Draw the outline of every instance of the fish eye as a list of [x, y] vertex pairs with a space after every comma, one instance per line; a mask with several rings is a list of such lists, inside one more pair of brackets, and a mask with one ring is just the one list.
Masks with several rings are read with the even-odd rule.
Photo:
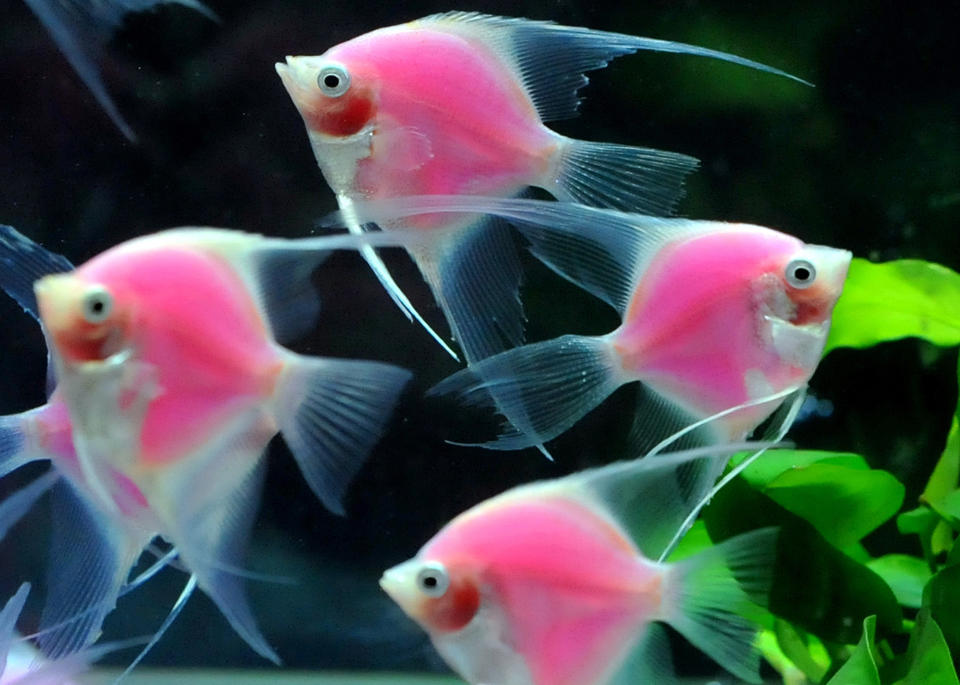
[[350, 83], [350, 76], [345, 67], [338, 64], [331, 64], [321, 69], [317, 78], [317, 82], [320, 89], [324, 94], [330, 97], [340, 97], [349, 89]]
[[442, 564], [435, 562], [426, 562], [417, 574], [416, 579], [417, 586], [422, 593], [430, 597], [440, 597], [444, 595], [449, 587], [449, 577], [445, 568]]
[[97, 285], [89, 288], [84, 295], [82, 301], [82, 313], [83, 317], [88, 323], [95, 324], [104, 323], [113, 311], [113, 299], [111, 294], [102, 286]]
[[798, 259], [790, 262], [787, 267], [785, 274], [787, 282], [791, 287], [798, 289], [804, 289], [810, 287], [814, 282], [816, 278], [816, 269], [812, 263], [803, 259]]

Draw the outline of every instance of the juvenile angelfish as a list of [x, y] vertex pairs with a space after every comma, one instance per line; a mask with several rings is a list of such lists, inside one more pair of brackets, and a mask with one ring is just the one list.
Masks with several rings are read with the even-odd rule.
[[[559, 199], [652, 214], [669, 214], [682, 193], [682, 181], [699, 163], [693, 157], [646, 148], [573, 140], [548, 129], [543, 123], [576, 116], [579, 89], [588, 83], [584, 72], [604, 67], [613, 58], [642, 50], [691, 54], [719, 59], [788, 77], [784, 72], [730, 54], [685, 44], [527, 20], [454, 11], [371, 32], [338, 45], [319, 56], [288, 57], [276, 69], [304, 121], [315, 158], [337, 199], [351, 231], [361, 232], [364, 223], [350, 213], [357, 200], [425, 194], [462, 194], [512, 197], [535, 185]], [[410, 251], [431, 288], [468, 363], [522, 343], [524, 318], [518, 296], [520, 266], [511, 237], [493, 220], [468, 214], [456, 217], [418, 217], [407, 224], [421, 229], [448, 229], [434, 241]], [[446, 344], [422, 319], [371, 248], [363, 254], [388, 291], [408, 317], [415, 316], [442, 345]], [[396, 228], [399, 223], [387, 221], [382, 228]]]
[[668, 644], [659, 622], [666, 623], [736, 676], [759, 684], [759, 656], [753, 644], [756, 628], [747, 617], [764, 603], [772, 573], [776, 530], [765, 529], [737, 536], [677, 563], [654, 563], [665, 537], [697, 504], [683, 488], [680, 473], [697, 462], [718, 459], [704, 449], [620, 463], [555, 480], [520, 486], [480, 504], [453, 519], [418, 551], [416, 557], [385, 572], [379, 584], [413, 620], [420, 624], [451, 668], [472, 685], [611, 685], [670, 682]]
[[372, 219], [435, 212], [488, 212], [512, 221], [530, 242], [533, 253], [556, 272], [615, 307], [623, 321], [616, 330], [601, 336], [568, 335], [503, 352], [474, 364], [442, 381], [430, 392], [455, 397], [466, 403], [492, 406], [509, 420], [502, 436], [483, 445], [495, 449], [515, 449], [539, 445], [558, 436], [625, 383], [641, 382], [635, 430], [642, 451], [684, 428], [698, 425], [707, 443], [742, 440], [777, 409], [789, 394], [802, 392], [817, 366], [828, 335], [831, 314], [843, 287], [851, 257], [847, 250], [806, 244], [792, 236], [761, 226], [682, 219], [656, 218], [564, 203], [471, 197], [437, 196], [374, 202], [356, 206], [362, 216]]
[[293, 337], [312, 324], [318, 306], [308, 276], [328, 250], [367, 244], [366, 236], [340, 236], [292, 241], [214, 229], [176, 229], [125, 242], [71, 271], [65, 258], [51, 254], [9, 227], [0, 227], [0, 252], [7, 266], [0, 283], [29, 312], [38, 308], [59, 383], [45, 406], [23, 414], [0, 418], [0, 476], [30, 461], [51, 460], [56, 471], [19, 494], [23, 502], [0, 516], [0, 526], [16, 520], [43, 489], [53, 486], [54, 512], [52, 563], [38, 646], [54, 659], [77, 652], [98, 636], [103, 619], [124, 589], [131, 568], [156, 535], [167, 540], [191, 575], [182, 601], [197, 585], [208, 594], [236, 630], [260, 655], [278, 658], [259, 631], [243, 593], [243, 553], [257, 507], [264, 472], [263, 453], [270, 439], [281, 431], [311, 488], [332, 511], [342, 512], [341, 495], [381, 433], [410, 372], [384, 363], [301, 356], [282, 348], [275, 339]]

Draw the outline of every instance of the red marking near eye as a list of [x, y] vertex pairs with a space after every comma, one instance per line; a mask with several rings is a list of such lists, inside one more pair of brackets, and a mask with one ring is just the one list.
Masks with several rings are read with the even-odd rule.
[[796, 307], [796, 312], [790, 323], [797, 325], [802, 325], [822, 322], [826, 315], [826, 309], [830, 300], [819, 286], [815, 285], [813, 287], [803, 290], [790, 289], [788, 291]]
[[303, 112], [310, 129], [330, 135], [341, 136], [353, 135], [363, 129], [373, 117], [374, 109], [373, 99], [368, 92], [358, 89], [356, 93], [352, 91], [339, 98], [330, 98], [320, 95], [316, 99], [313, 107]]
[[428, 599], [425, 613], [425, 617], [434, 629], [451, 632], [464, 628], [473, 618], [479, 609], [480, 603], [480, 594], [475, 582], [470, 578], [458, 577], [452, 573], [450, 580], [450, 586], [445, 594], [441, 597]]

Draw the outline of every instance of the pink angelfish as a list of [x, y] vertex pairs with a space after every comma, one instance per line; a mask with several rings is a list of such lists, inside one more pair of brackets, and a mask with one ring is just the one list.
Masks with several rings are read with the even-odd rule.
[[[604, 67], [610, 60], [642, 49], [705, 56], [793, 78], [779, 70], [726, 53], [685, 44], [527, 20], [453, 11], [368, 33], [338, 45], [319, 56], [288, 57], [275, 67], [303, 119], [315, 157], [343, 212], [348, 229], [361, 232], [364, 222], [350, 210], [356, 201], [424, 194], [462, 194], [513, 197], [536, 185], [562, 200], [655, 214], [670, 213], [682, 193], [682, 181], [698, 164], [693, 157], [646, 148], [574, 140], [549, 130], [543, 122], [573, 117], [577, 113], [579, 89], [588, 83], [583, 73]], [[468, 363], [523, 343], [523, 314], [518, 295], [521, 269], [511, 235], [493, 219], [467, 214], [455, 217], [432, 216], [380, 224], [388, 230], [404, 225], [427, 230], [447, 229], [433, 241], [409, 250], [437, 299]], [[363, 254], [400, 309], [418, 320], [449, 351], [444, 342], [418, 314], [371, 247]]]
[[[49, 459], [57, 474], [33, 488], [54, 486], [54, 527], [48, 590], [38, 645], [53, 658], [75, 653], [97, 637], [103, 620], [125, 587], [130, 569], [157, 535], [168, 541], [191, 575], [176, 611], [196, 585], [210, 596], [234, 628], [261, 656], [279, 660], [257, 628], [243, 591], [243, 553], [259, 500], [266, 444], [280, 431], [312, 489], [330, 510], [342, 513], [342, 494], [381, 433], [409, 372], [384, 363], [300, 356], [280, 346], [275, 339], [295, 337], [312, 325], [318, 306], [308, 276], [329, 250], [368, 244], [367, 238], [346, 235], [291, 241], [216, 229], [175, 229], [126, 242], [63, 274], [70, 264], [7, 227], [1, 227], [0, 253], [8, 267], [0, 283], [30, 313], [38, 309], [59, 383], [45, 406], [23, 414], [0, 418], [0, 476], [30, 461]], [[37, 496], [32, 493], [5, 517], [12, 523]]]
[[539, 445], [560, 435], [625, 383], [641, 382], [635, 434], [646, 443], [636, 447], [640, 452], [683, 429], [696, 426], [703, 443], [742, 440], [774, 412], [788, 395], [802, 392], [818, 364], [828, 334], [832, 310], [841, 293], [852, 254], [845, 250], [805, 244], [791, 235], [754, 225], [650, 217], [563, 203], [456, 196], [429, 196], [358, 204], [358, 213], [372, 219], [435, 212], [489, 212], [512, 221], [530, 242], [533, 253], [556, 272], [612, 305], [623, 318], [619, 328], [603, 336], [570, 335], [509, 350], [474, 364], [439, 383], [431, 393], [456, 397], [460, 402], [492, 406], [510, 421], [502, 435], [483, 446], [509, 450]]
[[685, 485], [684, 472], [699, 461], [724, 460], [715, 447], [619, 463], [554, 480], [517, 487], [476, 506], [452, 520], [420, 549], [416, 557], [385, 572], [380, 585], [430, 636], [437, 650], [454, 670], [472, 685], [619, 685], [669, 682], [672, 673], [667, 642], [658, 622], [666, 623], [736, 676], [759, 684], [759, 655], [753, 643], [757, 628], [751, 620], [765, 603], [775, 557], [776, 530], [765, 529], [735, 537], [677, 563], [654, 562], [673, 529], [700, 503]]

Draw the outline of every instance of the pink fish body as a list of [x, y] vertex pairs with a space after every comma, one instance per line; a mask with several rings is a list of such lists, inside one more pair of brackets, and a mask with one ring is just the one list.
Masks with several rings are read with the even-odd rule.
[[[630, 532], [641, 538], [670, 526], [694, 503], [675, 498], [669, 479], [676, 476], [676, 469], [697, 458], [681, 454], [587, 471], [561, 480], [519, 487], [477, 506], [451, 521], [419, 551], [416, 557], [385, 572], [380, 584], [430, 635], [435, 646], [455, 671], [472, 684], [495, 683], [506, 685], [599, 685], [616, 682], [661, 682], [650, 678], [660, 645], [650, 627], [658, 620], [672, 625], [738, 676], [758, 683], [749, 622], [737, 613], [751, 604], [731, 576], [722, 577], [726, 565], [753, 572], [752, 595], [760, 597], [769, 578], [772, 555], [770, 530], [749, 534], [678, 565], [651, 562], [630, 537]], [[608, 502], [609, 494], [629, 492], [632, 487], [639, 491], [632, 503], [666, 505], [666, 510], [650, 506], [662, 519], [645, 521], [638, 530], [628, 532]], [[726, 629], [733, 638], [734, 648], [710, 632]]]
[[[645, 49], [707, 56], [783, 75], [780, 71], [729, 54], [683, 44], [532, 21], [453, 11], [368, 33], [331, 48], [323, 55], [290, 57], [275, 66], [305, 124], [315, 157], [347, 218], [347, 228], [356, 233], [364, 228], [349, 211], [355, 201], [427, 194], [514, 196], [531, 186], [541, 187], [559, 199], [657, 214], [670, 212], [682, 193], [683, 178], [697, 166], [695, 158], [644, 148], [574, 140], [551, 131], [544, 122], [576, 116], [579, 89], [588, 82], [583, 72], [604, 67], [613, 58]], [[519, 268], [513, 246], [487, 218], [468, 213], [457, 216], [420, 216], [384, 222], [382, 228], [405, 226], [445, 231], [443, 238], [410, 250], [446, 316], [452, 332], [470, 363], [522, 342], [523, 315], [517, 299]], [[417, 312], [372, 249], [363, 254], [394, 300], [410, 318], [417, 318], [445, 349], [450, 349]]]
[[[477, 362], [439, 383], [431, 393], [494, 409], [510, 421], [497, 440], [480, 443], [495, 450], [538, 446], [560, 435], [624, 384], [641, 383], [635, 430], [640, 452], [694, 429], [699, 440], [712, 443], [743, 439], [783, 404], [788, 395], [798, 399], [817, 366], [827, 338], [833, 308], [842, 291], [852, 253], [845, 250], [807, 244], [788, 234], [755, 225], [651, 217], [566, 203], [459, 196], [423, 196], [357, 204], [352, 211], [367, 222], [434, 212], [487, 212], [511, 221], [530, 242], [532, 252], [554, 271], [612, 305], [621, 316], [621, 326], [603, 336], [569, 335], [512, 349]], [[776, 428], [782, 432], [789, 427], [791, 412], [787, 411]]]
[[[18, 416], [0, 417], [0, 475], [30, 461], [49, 459], [56, 469], [33, 489], [54, 487], [55, 511], [67, 512], [55, 521], [50, 590], [41, 623], [40, 648], [52, 658], [68, 657], [90, 643], [119, 596], [156, 571], [128, 580], [130, 569], [154, 538], [160, 536], [173, 548], [152, 567], [158, 569], [177, 556], [192, 575], [157, 639], [197, 586], [206, 592], [249, 645], [266, 658], [279, 659], [258, 629], [243, 592], [244, 551], [264, 474], [263, 457], [268, 442], [281, 431], [310, 486], [329, 508], [340, 512], [343, 491], [378, 437], [409, 372], [382, 363], [300, 356], [280, 346], [275, 338], [300, 335], [311, 323], [317, 307], [308, 276], [329, 250], [369, 244], [367, 237], [341, 236], [290, 241], [215, 229], [176, 229], [133, 240], [107, 251], [71, 272], [69, 264], [7, 227], [0, 227], [0, 252], [13, 269], [3, 284], [28, 312], [38, 307], [59, 383], [45, 406]], [[31, 489], [7, 515], [0, 508], [0, 528], [20, 516], [35, 497]], [[22, 289], [32, 282], [34, 295]]]

